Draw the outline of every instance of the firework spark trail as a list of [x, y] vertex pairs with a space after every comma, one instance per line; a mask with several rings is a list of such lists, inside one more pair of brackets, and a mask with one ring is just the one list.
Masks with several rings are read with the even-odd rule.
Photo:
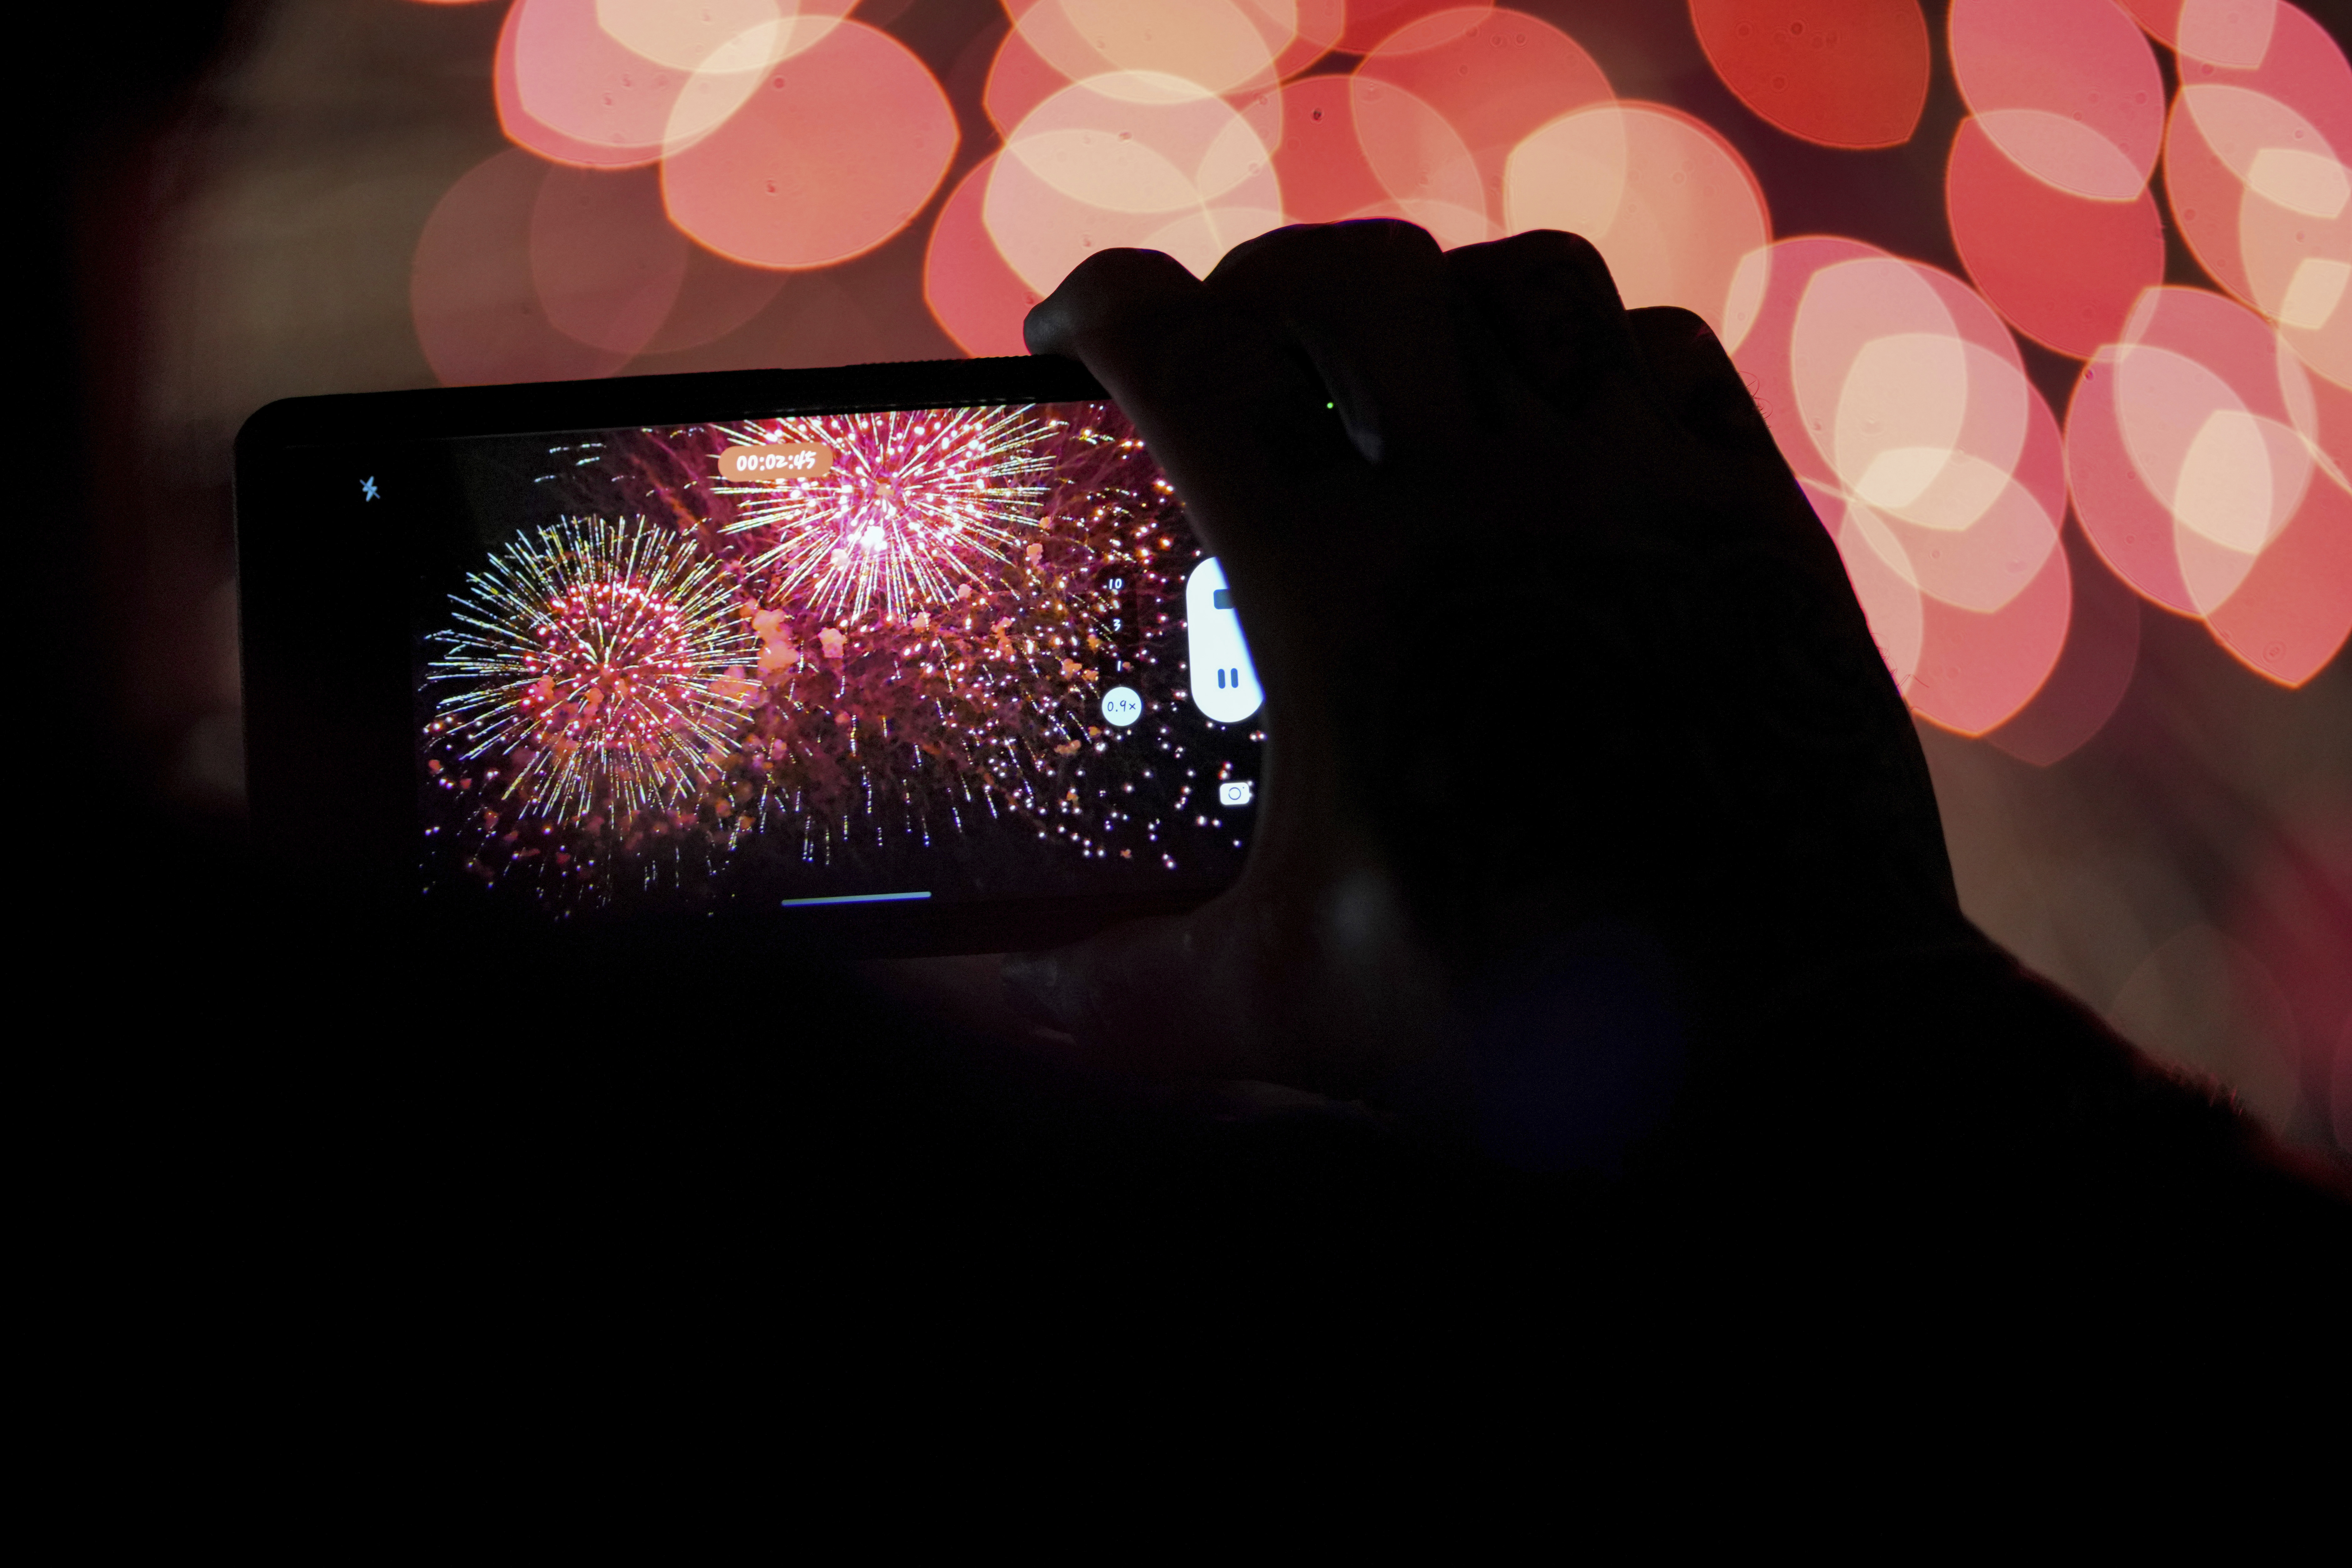
[[831, 468], [822, 475], [770, 483], [713, 486], [716, 491], [740, 500], [729, 533], [768, 531], [772, 541], [748, 559], [750, 570], [772, 572], [771, 603], [798, 596], [817, 609], [855, 619], [875, 606], [894, 619], [951, 598], [961, 584], [987, 584], [988, 566], [1010, 560], [1047, 490], [1034, 480], [1052, 466], [1036, 446], [1044, 428], [1029, 408], [984, 408], [819, 416], [720, 428], [728, 440], [746, 444], [814, 443], [834, 453]]
[[758, 648], [738, 614], [738, 586], [718, 565], [682, 541], [645, 522], [569, 518], [512, 541], [452, 599], [457, 627], [434, 634], [447, 650], [428, 667], [428, 679], [461, 683], [441, 699], [434, 724], [468, 760], [504, 753], [512, 764], [504, 796], [522, 799], [525, 811], [564, 821], [603, 811], [622, 817], [676, 807], [723, 768], [746, 721], [757, 687], [740, 674]]

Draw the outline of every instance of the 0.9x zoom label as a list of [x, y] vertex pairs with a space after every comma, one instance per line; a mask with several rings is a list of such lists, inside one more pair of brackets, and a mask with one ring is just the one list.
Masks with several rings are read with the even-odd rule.
[[731, 445], [719, 455], [719, 471], [722, 478], [739, 480], [754, 480], [814, 477], [830, 471], [835, 455], [831, 448], [814, 443]]

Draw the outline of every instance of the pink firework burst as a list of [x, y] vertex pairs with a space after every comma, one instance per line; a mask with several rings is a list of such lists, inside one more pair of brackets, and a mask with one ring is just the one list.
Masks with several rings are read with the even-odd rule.
[[802, 445], [822, 447], [831, 459], [822, 473], [714, 487], [739, 500], [729, 532], [755, 534], [750, 569], [771, 574], [766, 595], [772, 604], [800, 596], [812, 607], [854, 618], [877, 606], [893, 620], [952, 598], [964, 583], [988, 586], [988, 569], [1017, 554], [1035, 523], [1046, 489], [1038, 481], [1052, 463], [1037, 447], [1046, 426], [1030, 409], [1000, 407], [829, 415], [768, 420], [721, 430], [729, 441], [753, 446]]
[[747, 700], [757, 689], [741, 668], [757, 656], [733, 581], [716, 563], [674, 535], [635, 519], [617, 521], [590, 516], [518, 534], [451, 601], [456, 626], [433, 636], [446, 650], [429, 668], [433, 680], [447, 683], [427, 736], [455, 745], [458, 760], [492, 762], [507, 773], [503, 798], [520, 800], [525, 814], [572, 823], [597, 814], [625, 818], [677, 808], [718, 773], [747, 722]]

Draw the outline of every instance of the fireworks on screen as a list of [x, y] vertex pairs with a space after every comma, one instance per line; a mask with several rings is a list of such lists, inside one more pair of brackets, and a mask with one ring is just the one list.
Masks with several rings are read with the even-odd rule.
[[714, 487], [737, 500], [738, 510], [725, 527], [753, 547], [747, 566], [766, 577], [772, 602], [798, 602], [855, 621], [873, 609], [896, 619], [946, 603], [965, 587], [981, 588], [1021, 549], [1038, 515], [1049, 458], [1038, 450], [1045, 427], [1029, 409], [988, 408], [834, 415], [766, 421], [721, 430], [728, 440], [747, 445], [809, 445], [831, 455], [826, 470], [812, 476]]
[[745, 673], [758, 650], [741, 616], [737, 584], [721, 564], [680, 538], [643, 521], [565, 517], [552, 526], [516, 536], [452, 600], [453, 626], [432, 637], [443, 649], [427, 674], [442, 689], [427, 737], [498, 783], [485, 809], [562, 826], [617, 825], [680, 809], [731, 763], [760, 688]]
[[[1063, 842], [1087, 857], [1163, 853], [1157, 826], [1122, 819], [1127, 804], [1096, 798], [1115, 770], [1087, 763], [1110, 739], [1097, 710], [1101, 692], [1160, 658], [1151, 634], [1164, 627], [1166, 531], [1177, 505], [1131, 431], [1108, 410], [1083, 409], [1076, 420], [1043, 410], [838, 416], [822, 437], [809, 422], [726, 432], [730, 440], [840, 440], [839, 451], [887, 452], [926, 419], [954, 432], [966, 464], [991, 451], [995, 468], [962, 470], [962, 539], [924, 566], [932, 595], [912, 605], [877, 592], [858, 600], [843, 567], [797, 572], [778, 551], [753, 621], [768, 700], [755, 717], [746, 753], [760, 801], [743, 822], [781, 835], [797, 858], [830, 863], [840, 852], [884, 848], [893, 837], [931, 844], [995, 822]], [[737, 516], [778, 515], [757, 495]], [[866, 470], [887, 485], [897, 471], [875, 463]], [[802, 502], [787, 502], [797, 518], [819, 515]], [[914, 487], [899, 482], [894, 493], [911, 506]], [[941, 511], [960, 490], [941, 484]]]
[[[425, 738], [430, 828], [485, 882], [522, 881], [561, 903], [602, 903], [628, 885], [707, 888], [712, 876], [793, 887], [931, 875], [931, 853], [952, 844], [977, 867], [1020, 864], [1014, 847], [1046, 843], [1073, 858], [1164, 872], [1192, 865], [1186, 843], [1213, 829], [1213, 763], [1175, 728], [1183, 575], [1199, 557], [1172, 490], [1115, 407], [1088, 404], [645, 428], [551, 447], [534, 489], [575, 521], [519, 537], [469, 578], [426, 684], [438, 692]], [[821, 438], [865, 489], [826, 514], [793, 482], [737, 482], [720, 471], [730, 447], [785, 448]], [[793, 542], [878, 527], [884, 544], [842, 563]], [[1152, 716], [1122, 731], [1102, 718], [1103, 692], [1122, 683], [1147, 692]], [[600, 522], [613, 510], [655, 521]]]

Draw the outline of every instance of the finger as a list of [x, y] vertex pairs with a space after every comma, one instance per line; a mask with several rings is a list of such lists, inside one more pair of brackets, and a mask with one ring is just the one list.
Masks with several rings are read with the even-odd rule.
[[1271, 486], [1355, 460], [1326, 405], [1318, 379], [1275, 327], [1202, 285], [1171, 258], [1155, 251], [1101, 251], [1080, 265], [1027, 318], [1024, 333], [1033, 353], [1071, 357], [1084, 363], [1131, 420], [1219, 552], [1249, 542], [1214, 538], [1219, 520], [1240, 509], [1223, 503], [1263, 499]]
[[1460, 454], [1472, 433], [1473, 407], [1446, 286], [1444, 256], [1427, 232], [1408, 223], [1381, 219], [1285, 228], [1244, 243], [1228, 254], [1206, 280], [1210, 291], [1282, 325], [1311, 361], [1358, 451], [1374, 464], [1445, 461]]
[[1004, 986], [1016, 1009], [1072, 1037], [1081, 1058], [1151, 1077], [1245, 1076], [1255, 1066], [1234, 1004], [1250, 990], [1237, 976], [1220, 974], [1220, 922], [1213, 910], [1190, 916], [1134, 921], [1057, 950], [1007, 955], [1002, 972]]
[[1751, 458], [1778, 453], [1776, 442], [1757, 405], [1755, 395], [1706, 321], [1694, 312], [1675, 307], [1649, 307], [1629, 312], [1629, 328], [1664, 406], [1689, 431], [1709, 446]]
[[[1653, 307], [1629, 312], [1630, 331], [1646, 363], [1654, 397], [1696, 441], [1730, 460], [1730, 474], [1746, 493], [1745, 504], [1703, 509], [1717, 524], [1714, 536], [1719, 543], [1770, 542], [1806, 564], [1822, 586], [1842, 601], [1852, 597], [1835, 547], [1797, 483], [1745, 379], [1713, 331], [1696, 313], [1675, 307]], [[1721, 527], [1734, 518], [1748, 520], [1747, 529]]]
[[1612, 278], [1598, 250], [1580, 237], [1552, 230], [1536, 230], [1497, 241], [1457, 248], [1444, 256], [1449, 279], [1525, 380], [1538, 393], [1569, 408], [1581, 408], [1596, 396], [1622, 395], [1629, 384], [1645, 380], [1646, 369]]

